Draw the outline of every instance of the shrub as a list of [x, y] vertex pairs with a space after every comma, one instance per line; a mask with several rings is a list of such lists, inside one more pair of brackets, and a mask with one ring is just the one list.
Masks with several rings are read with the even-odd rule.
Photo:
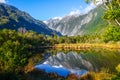
[[103, 40], [106, 42], [113, 41], [117, 42], [115, 41], [120, 41], [120, 27], [118, 26], [108, 26], [108, 28], [103, 35]]

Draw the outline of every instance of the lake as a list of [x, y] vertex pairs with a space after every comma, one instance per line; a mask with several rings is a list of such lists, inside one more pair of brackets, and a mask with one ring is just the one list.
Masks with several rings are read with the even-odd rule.
[[98, 72], [102, 70], [103, 69], [109, 70], [109, 72], [115, 72], [115, 68], [120, 62], [120, 50], [118, 49], [111, 50], [105, 49], [92, 49], [88, 50], [74, 51], [53, 51], [55, 50], [51, 51], [51, 50], [46, 51], [45, 56], [42, 62], [40, 62], [40, 64], [35, 65], [35, 68], [38, 69], [45, 70], [46, 73], [56, 73], [61, 76], [67, 77], [70, 74], [75, 74], [76, 76], [80, 76], [87, 73], [89, 71], [93, 71]]

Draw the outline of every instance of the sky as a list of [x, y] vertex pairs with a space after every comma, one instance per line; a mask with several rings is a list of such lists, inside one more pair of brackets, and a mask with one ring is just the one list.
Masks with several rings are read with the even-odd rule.
[[4, 3], [17, 7], [19, 9], [28, 13], [33, 17], [36, 19], [42, 20], [44, 20], [42, 21], [47, 20], [51, 18], [58, 17], [62, 17], [69, 14], [70, 15], [77, 14], [81, 14], [86, 13], [92, 9], [93, 7], [94, 9], [94, 5], [92, 4], [87, 4], [83, 1], [85, 0], [0, 0], [0, 2]]

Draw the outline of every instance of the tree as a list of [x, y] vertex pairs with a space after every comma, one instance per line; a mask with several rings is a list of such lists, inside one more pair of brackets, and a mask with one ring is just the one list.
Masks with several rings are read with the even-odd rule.
[[[45, 46], [50, 44], [50, 42], [48, 42], [44, 36], [45, 35], [41, 35], [31, 31], [27, 31], [27, 32], [23, 34], [19, 32], [14, 31], [16, 30], [12, 30], [2, 29], [4, 30], [0, 30], [0, 80], [25, 80], [27, 79], [22, 79], [20, 78], [25, 78], [25, 72], [29, 70], [24, 71], [26, 70], [24, 70], [26, 66], [27, 65], [28, 65], [29, 60], [35, 58], [35, 54], [36, 56], [37, 54], [41, 56], [43, 52], [45, 48], [43, 47], [41, 50], [41, 46]], [[37, 58], [33, 60], [33, 62], [37, 62], [40, 58]], [[40, 52], [41, 54], [39, 54]]]

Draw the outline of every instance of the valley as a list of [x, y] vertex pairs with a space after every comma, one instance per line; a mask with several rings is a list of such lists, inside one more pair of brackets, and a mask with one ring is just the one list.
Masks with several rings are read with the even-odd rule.
[[[82, 15], [78, 10], [77, 14], [67, 15], [61, 17], [51, 18], [47, 20], [41, 21], [43, 20], [38, 20], [34, 18], [28, 13], [8, 4], [4, 3], [0, 1], [0, 80], [119, 80], [120, 78], [120, 24], [119, 26], [120, 18], [120, 2], [117, 0], [107, 0], [111, 3], [106, 3], [100, 4], [93, 8], [88, 12]], [[89, 2], [85, 4], [92, 3], [88, 0], [85, 0]], [[42, 13], [38, 15], [41, 16]], [[94, 4], [89, 4], [92, 5]]]

